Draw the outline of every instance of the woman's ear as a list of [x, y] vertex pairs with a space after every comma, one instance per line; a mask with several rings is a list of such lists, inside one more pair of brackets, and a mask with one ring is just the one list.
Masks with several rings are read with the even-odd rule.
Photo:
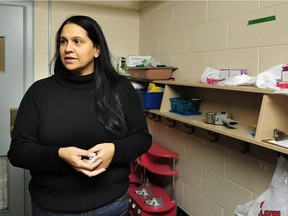
[[94, 54], [94, 58], [97, 58], [100, 54], [100, 49], [96, 48], [96, 50]]

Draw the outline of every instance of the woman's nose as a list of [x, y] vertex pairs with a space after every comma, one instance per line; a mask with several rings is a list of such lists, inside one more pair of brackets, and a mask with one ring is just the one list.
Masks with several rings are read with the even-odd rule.
[[73, 47], [72, 43], [67, 42], [65, 49], [66, 52], [72, 52], [74, 50]]

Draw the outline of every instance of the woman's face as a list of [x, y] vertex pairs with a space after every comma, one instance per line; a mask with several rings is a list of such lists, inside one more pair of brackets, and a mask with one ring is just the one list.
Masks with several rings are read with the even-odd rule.
[[98, 58], [100, 51], [93, 43], [88, 36], [86, 30], [80, 26], [72, 23], [69, 23], [64, 26], [60, 35], [60, 48], [59, 46], [60, 57], [63, 64], [68, 70], [77, 75], [86, 75], [92, 73], [94, 70], [94, 58]]

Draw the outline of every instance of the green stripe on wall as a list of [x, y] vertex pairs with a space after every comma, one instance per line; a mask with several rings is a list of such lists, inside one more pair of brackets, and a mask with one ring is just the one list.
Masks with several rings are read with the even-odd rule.
[[257, 19], [251, 20], [248, 21], [248, 25], [259, 24], [260, 23], [272, 21], [276, 20], [276, 16], [270, 16], [268, 17], [261, 18]]

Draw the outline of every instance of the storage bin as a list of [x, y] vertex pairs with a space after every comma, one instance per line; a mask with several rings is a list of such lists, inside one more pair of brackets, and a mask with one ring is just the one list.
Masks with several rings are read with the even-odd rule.
[[195, 98], [189, 99], [191, 98], [185, 98], [179, 97], [177, 98], [170, 98], [171, 109], [170, 112], [171, 112], [183, 115], [200, 115], [201, 113], [199, 110], [202, 100], [201, 98]]
[[142, 102], [144, 108], [147, 109], [158, 109], [160, 108], [163, 95], [163, 92], [155, 92], [148, 93], [150, 92], [137, 91], [140, 98]]
[[132, 67], [134, 68], [129, 68], [129, 70], [128, 70], [132, 79], [141, 80], [163, 80], [170, 79], [172, 76], [172, 72], [177, 69], [176, 68], [170, 67], [150, 67], [152, 68], [144, 67]]

